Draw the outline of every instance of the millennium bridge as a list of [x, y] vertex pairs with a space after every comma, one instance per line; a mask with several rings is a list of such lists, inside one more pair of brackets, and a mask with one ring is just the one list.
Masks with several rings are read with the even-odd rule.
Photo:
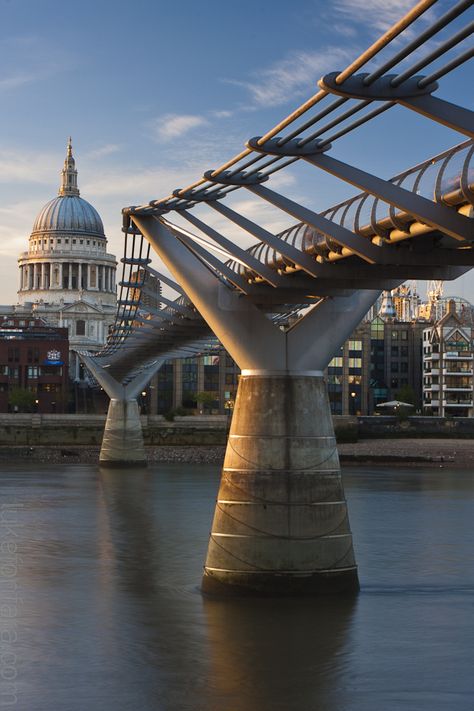
[[[188, 186], [172, 190], [166, 197], [123, 209], [124, 253], [116, 322], [105, 347], [99, 354], [79, 354], [85, 365], [111, 398], [100, 458], [102, 466], [146, 463], [136, 397], [166, 359], [204, 352], [220, 341], [238, 364], [241, 373], [204, 572], [203, 591], [218, 593], [308, 594], [357, 590], [358, 576], [323, 370], [384, 289], [392, 289], [407, 279], [455, 279], [474, 266], [474, 112], [437, 94], [440, 85], [451, 89], [450, 73], [462, 67], [465, 90], [472, 86], [473, 29], [472, 0], [448, 4], [422, 0], [345, 69], [330, 71], [318, 81], [318, 91], [271, 130], [247, 141], [244, 150]], [[430, 124], [441, 124], [456, 138], [454, 146], [388, 180], [331, 155], [339, 139], [365, 140], [360, 127], [379, 120], [395, 106], [418, 117], [420, 131]], [[270, 188], [272, 175], [299, 161], [307, 162], [323, 176], [328, 173], [358, 190], [357, 194], [319, 213]], [[276, 235], [229, 206], [224, 199], [234, 191], [247, 192], [295, 219], [296, 225]], [[222, 223], [256, 239], [248, 250], [209, 224], [218, 212]], [[176, 293], [176, 298], [152, 298], [156, 278]], [[387, 140], [387, 153], [405, 139], [402, 121]], [[163, 266], [151, 267], [151, 250]]]

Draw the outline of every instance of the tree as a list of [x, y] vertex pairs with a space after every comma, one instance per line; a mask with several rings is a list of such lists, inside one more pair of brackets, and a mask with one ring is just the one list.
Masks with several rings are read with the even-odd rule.
[[406, 384], [399, 389], [396, 394], [396, 399], [400, 401], [408, 404], [415, 405], [416, 403], [416, 395], [414, 389], [410, 385]]
[[208, 391], [205, 391], [196, 393], [196, 401], [202, 406], [204, 410], [211, 409], [216, 399], [213, 393]]
[[9, 395], [9, 404], [14, 411], [31, 412], [35, 403], [35, 394], [29, 390], [18, 387], [11, 388]]

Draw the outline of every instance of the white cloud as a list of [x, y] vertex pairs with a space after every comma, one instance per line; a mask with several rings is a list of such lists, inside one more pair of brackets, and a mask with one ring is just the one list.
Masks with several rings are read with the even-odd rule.
[[32, 74], [25, 74], [14, 74], [10, 76], [5, 76], [0, 79], [0, 92], [7, 91], [32, 82], [36, 77]]
[[316, 83], [322, 74], [343, 68], [355, 53], [346, 48], [331, 47], [312, 52], [304, 51], [293, 51], [288, 56], [269, 67], [263, 69], [256, 73], [254, 81], [224, 80], [228, 83], [243, 87], [249, 91], [253, 102], [258, 107], [273, 106], [286, 103], [297, 96], [317, 91]]
[[154, 120], [151, 125], [155, 138], [160, 141], [168, 141], [181, 136], [191, 130], [200, 126], [207, 125], [208, 121], [203, 116], [193, 115], [167, 114]]
[[333, 8], [344, 17], [363, 24], [370, 23], [371, 27], [380, 32], [384, 31], [407, 13], [413, 6], [413, 0], [335, 0]]
[[[58, 163], [58, 155], [52, 153], [38, 152], [27, 150], [12, 150], [0, 148], [0, 183], [25, 182], [39, 183], [44, 184], [47, 178], [57, 176], [59, 172], [58, 167], [61, 166], [61, 162]], [[57, 179], [59, 188], [59, 176]]]
[[83, 157], [86, 159], [90, 159], [92, 160], [101, 158], [112, 154], [120, 151], [120, 146], [116, 144], [107, 144], [92, 150], [85, 153]]
[[229, 118], [233, 116], [233, 112], [229, 110], [217, 110], [212, 112], [212, 115], [218, 119], [223, 118]]
[[294, 186], [296, 182], [295, 177], [287, 170], [281, 170], [271, 175], [270, 179], [271, 189], [276, 189], [274, 188], [280, 189], [284, 187]]

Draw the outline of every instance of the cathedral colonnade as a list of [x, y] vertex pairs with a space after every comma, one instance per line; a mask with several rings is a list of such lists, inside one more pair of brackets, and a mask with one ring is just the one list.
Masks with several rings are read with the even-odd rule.
[[76, 290], [102, 292], [114, 294], [116, 290], [116, 270], [114, 260], [112, 264], [86, 260], [76, 261], [54, 259], [48, 260], [44, 258], [35, 257], [33, 262], [31, 256], [25, 256], [20, 262], [20, 292], [59, 290]]

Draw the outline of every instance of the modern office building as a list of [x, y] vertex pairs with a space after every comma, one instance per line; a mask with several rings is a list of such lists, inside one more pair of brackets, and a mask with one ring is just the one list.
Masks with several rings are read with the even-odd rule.
[[197, 397], [199, 393], [210, 394], [206, 410], [218, 414], [226, 414], [232, 409], [235, 399], [240, 371], [235, 362], [222, 347], [209, 355], [166, 361], [155, 376], [146, 392], [147, 403], [142, 402], [142, 409], [149, 410], [154, 413], [164, 414], [180, 407], [194, 412], [202, 411], [204, 407]]

